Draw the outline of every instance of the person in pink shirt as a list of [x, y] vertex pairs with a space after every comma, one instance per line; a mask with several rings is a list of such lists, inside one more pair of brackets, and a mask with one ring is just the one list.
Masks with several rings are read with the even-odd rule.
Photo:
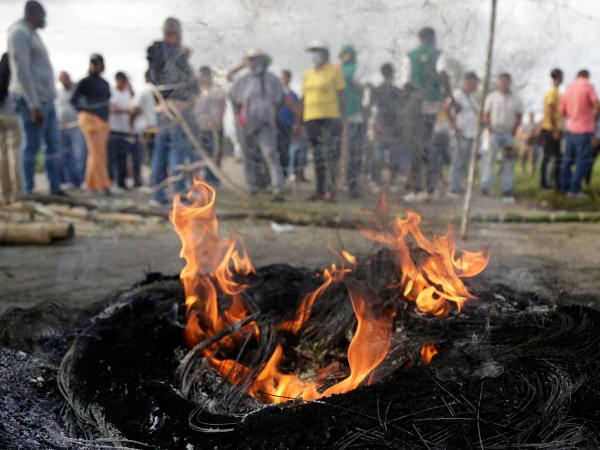
[[[596, 116], [598, 112], [598, 99], [594, 88], [589, 79], [590, 75], [588, 70], [581, 70], [574, 81], [567, 89], [561, 99], [561, 111], [566, 120], [566, 149], [561, 172], [561, 190], [569, 196], [579, 198], [587, 198], [586, 194], [581, 192], [581, 184], [587, 173], [591, 163], [592, 147], [592, 139], [596, 126]], [[571, 173], [573, 164], [575, 164], [575, 174]]]

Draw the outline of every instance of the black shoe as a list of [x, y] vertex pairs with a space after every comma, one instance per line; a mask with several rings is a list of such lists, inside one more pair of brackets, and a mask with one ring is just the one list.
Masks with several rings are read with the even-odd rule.
[[59, 191], [53, 192], [52, 191], [51, 195], [61, 197], [67, 197], [69, 196], [66, 191], [60, 190]]
[[352, 199], [357, 199], [361, 198], [361, 193], [357, 190], [351, 190], [349, 193], [349, 197]]
[[273, 194], [271, 201], [275, 203], [280, 203], [285, 202], [285, 197], [283, 193], [277, 193]]
[[490, 191], [487, 189], [482, 189], [481, 191], [481, 195], [485, 197], [489, 197], [490, 195]]

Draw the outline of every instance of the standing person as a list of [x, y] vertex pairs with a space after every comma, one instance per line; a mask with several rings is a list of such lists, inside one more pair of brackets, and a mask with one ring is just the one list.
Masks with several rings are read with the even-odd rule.
[[[149, 65], [149, 74], [150, 82], [155, 85], [172, 107], [178, 109], [188, 124], [193, 124], [193, 99], [198, 92], [196, 77], [189, 61], [190, 50], [182, 46], [182, 40], [183, 36], [181, 22], [174, 18], [166, 18], [163, 27], [163, 40], [154, 42], [147, 50], [147, 58]], [[180, 171], [177, 167], [185, 164], [186, 160], [191, 153], [191, 145], [181, 125], [177, 123], [171, 123], [163, 111], [158, 112], [158, 125], [160, 129], [155, 138], [155, 147], [152, 160], [151, 183], [155, 187], [163, 182], [169, 173], [172, 177], [179, 175]], [[156, 189], [150, 202], [151, 206], [158, 206], [169, 203], [163, 187]], [[186, 193], [186, 178], [182, 177], [172, 185], [176, 192], [182, 195]]]
[[488, 134], [488, 147], [482, 159], [482, 173], [481, 182], [482, 194], [485, 196], [489, 195], [492, 186], [498, 153], [502, 151], [501, 168], [501, 185], [503, 202], [509, 204], [514, 203], [514, 192], [515, 138], [516, 132], [521, 123], [523, 107], [520, 98], [511, 91], [511, 75], [505, 72], [499, 75], [496, 90], [487, 97], [484, 108], [484, 125]]
[[472, 148], [477, 133], [478, 111], [475, 95], [479, 79], [474, 72], [467, 72], [463, 79], [461, 87], [456, 89], [453, 94], [454, 102], [446, 102], [445, 107], [450, 123], [452, 133], [451, 144], [451, 157], [449, 176], [449, 186], [448, 195], [451, 197], [456, 197], [464, 192], [464, 182]]
[[109, 102], [111, 95], [109, 83], [100, 76], [104, 71], [104, 58], [98, 54], [93, 54], [90, 59], [89, 70], [89, 75], [79, 82], [72, 97], [71, 102], [78, 112], [77, 120], [86, 142], [88, 153], [85, 178], [86, 189], [91, 192], [104, 192], [107, 196], [113, 193], [108, 173], [107, 149], [110, 131], [109, 116]]
[[11, 75], [8, 54], [4, 53], [0, 60], [0, 204], [12, 201], [21, 190], [20, 181], [19, 153], [20, 141], [19, 119], [14, 108], [14, 100], [9, 89]]
[[85, 141], [81, 132], [77, 124], [77, 112], [71, 103], [71, 99], [75, 91], [76, 86], [72, 81], [69, 74], [64, 71], [59, 74], [59, 81], [63, 88], [58, 92], [55, 104], [60, 130], [62, 148], [61, 155], [61, 180], [71, 188], [79, 188], [83, 182], [85, 174], [86, 152]]
[[[220, 163], [220, 155], [222, 150], [224, 131], [223, 133], [224, 118], [226, 107], [226, 95], [225, 91], [214, 83], [212, 69], [207, 66], [200, 67], [199, 82], [200, 93], [194, 107], [194, 113], [199, 130], [199, 134], [202, 146], [207, 153], [218, 163]], [[219, 182], [210, 169], [206, 168], [204, 177], [207, 182], [217, 187]]]
[[414, 136], [411, 147], [411, 174], [410, 193], [405, 196], [404, 200], [410, 202], [426, 201], [435, 191], [440, 174], [440, 168], [439, 155], [436, 155], [432, 144], [433, 134], [437, 114], [442, 110], [442, 101], [445, 96], [451, 96], [449, 78], [446, 71], [447, 65], [444, 53], [436, 48], [436, 38], [435, 31], [428, 26], [419, 31], [420, 45], [409, 53], [405, 65], [408, 69], [408, 79], [422, 100], [421, 112], [413, 120]]
[[385, 62], [381, 67], [381, 73], [384, 80], [382, 84], [374, 88], [370, 99], [371, 107], [375, 116], [373, 124], [374, 141], [371, 179], [380, 187], [383, 185], [381, 177], [383, 166], [386, 159], [390, 161], [391, 177], [392, 184], [397, 175], [405, 169], [406, 149], [402, 141], [401, 131], [402, 111], [407, 100], [405, 92], [394, 84], [395, 71], [393, 65]]
[[521, 125], [519, 130], [520, 148], [521, 176], [526, 177], [526, 164], [529, 160], [530, 166], [530, 175], [533, 177], [536, 171], [536, 151], [539, 134], [539, 128], [535, 121], [535, 112], [530, 112], [528, 116], [528, 122]]
[[[145, 80], [145, 84], [143, 88], [139, 90], [134, 98], [134, 109], [133, 128], [136, 135], [136, 142], [135, 144], [138, 148], [138, 153], [141, 163], [151, 160], [152, 151], [154, 144], [154, 139], [156, 132], [157, 123], [156, 100], [152, 90], [148, 71], [144, 74]], [[139, 190], [149, 191], [148, 186], [142, 186]]]
[[349, 190], [349, 194], [351, 198], [356, 198], [360, 197], [360, 176], [366, 132], [365, 118], [363, 112], [363, 91], [362, 87], [357, 80], [357, 55], [356, 51], [352, 45], [344, 45], [340, 51], [339, 56], [345, 81], [344, 97], [345, 99], [343, 114], [344, 123], [347, 130], [348, 148], [346, 171], [346, 179]]
[[272, 58], [260, 49], [252, 49], [247, 54], [249, 72], [235, 82], [230, 93], [230, 97], [235, 108], [240, 114], [245, 143], [245, 156], [244, 160], [246, 179], [252, 193], [258, 192], [259, 188], [257, 167], [259, 167], [261, 155], [268, 167], [274, 201], [283, 201], [285, 192], [285, 180], [279, 157], [277, 146], [277, 111], [284, 101], [293, 109], [295, 107], [284, 93], [284, 87], [278, 77], [267, 70]]
[[[296, 122], [296, 116], [294, 111], [284, 103], [279, 109], [277, 125], [278, 133], [277, 138], [280, 163], [285, 177], [287, 178], [288, 172], [290, 165], [290, 147], [293, 129]], [[292, 73], [288, 70], [282, 70], [281, 74], [281, 78], [284, 88], [284, 92], [295, 104], [297, 110], [300, 105], [300, 97], [291, 89], [290, 85], [292, 77]]]
[[309, 140], [313, 148], [316, 183], [316, 192], [308, 200], [316, 200], [335, 201], [337, 178], [339, 170], [341, 127], [341, 113], [344, 109], [344, 90], [346, 86], [343, 72], [339, 66], [332, 65], [329, 61], [329, 51], [326, 45], [319, 41], [315, 41], [305, 49], [310, 53], [313, 67], [305, 72], [303, 80], [302, 119], [305, 124]]
[[117, 72], [115, 76], [115, 88], [111, 89], [110, 108], [110, 129], [109, 145], [108, 149], [109, 153], [109, 177], [116, 186], [116, 191], [127, 190], [126, 180], [128, 169], [127, 160], [128, 155], [131, 155], [132, 159], [134, 187], [141, 187], [141, 176], [140, 161], [138, 155], [137, 148], [134, 148], [132, 121], [134, 113], [133, 97], [129, 87], [128, 78], [124, 72]]
[[[552, 85], [546, 92], [544, 96], [544, 107], [543, 118], [541, 124], [541, 137], [543, 140], [543, 156], [541, 166], [541, 189], [560, 189], [561, 147], [562, 131], [562, 115], [560, 107], [560, 98], [559, 87], [563, 81], [563, 72], [559, 69], [553, 69], [550, 74], [552, 81]], [[551, 174], [549, 168], [552, 167]]]
[[[566, 149], [561, 172], [561, 190], [568, 196], [587, 200], [587, 194], [581, 192], [581, 184], [588, 172], [592, 157], [592, 137], [595, 131], [596, 119], [599, 110], [598, 105], [598, 98], [594, 88], [589, 80], [590, 74], [588, 70], [581, 70], [577, 75], [576, 79], [566, 90], [561, 100], [561, 112], [566, 118]], [[575, 165], [575, 173], [572, 174], [572, 165]]]
[[58, 122], [54, 106], [56, 94], [53, 69], [46, 49], [37, 31], [46, 26], [46, 12], [39, 2], [31, 0], [25, 4], [24, 17], [10, 27], [8, 35], [8, 51], [11, 76], [10, 89], [14, 94], [21, 127], [23, 142], [21, 153], [24, 184], [23, 188], [26, 193], [32, 193], [34, 186], [36, 156], [43, 142], [45, 146], [45, 167], [51, 194], [65, 195], [60, 188], [60, 138]]

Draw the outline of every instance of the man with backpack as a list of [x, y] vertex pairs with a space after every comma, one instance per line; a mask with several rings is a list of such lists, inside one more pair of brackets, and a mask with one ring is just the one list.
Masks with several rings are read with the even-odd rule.
[[8, 51], [11, 75], [10, 90], [15, 96], [15, 103], [23, 132], [22, 161], [24, 180], [23, 190], [27, 193], [32, 193], [34, 186], [36, 156], [43, 142], [45, 145], [45, 167], [50, 187], [50, 192], [55, 195], [65, 195], [60, 188], [60, 136], [57, 116], [55, 111], [54, 102], [56, 95], [54, 72], [46, 49], [36, 30], [46, 27], [46, 12], [39, 2], [31, 0], [25, 4], [24, 17], [10, 27], [8, 35]]

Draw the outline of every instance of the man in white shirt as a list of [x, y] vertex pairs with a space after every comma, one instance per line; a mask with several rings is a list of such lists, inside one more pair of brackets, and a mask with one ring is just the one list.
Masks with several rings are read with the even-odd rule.
[[488, 134], [488, 145], [482, 159], [482, 168], [481, 187], [483, 195], [489, 195], [493, 182], [495, 169], [498, 153], [502, 150], [501, 167], [501, 186], [504, 203], [510, 204], [514, 203], [513, 189], [514, 185], [514, 168], [516, 159], [515, 150], [515, 135], [521, 123], [523, 107], [520, 98], [511, 92], [511, 75], [505, 72], [499, 75], [497, 89], [487, 97], [484, 110], [484, 125]]
[[[136, 95], [134, 101], [134, 114], [133, 127], [136, 137], [135, 148], [134, 152], [137, 152], [140, 161], [152, 161], [152, 153], [154, 146], [154, 139], [158, 125], [157, 108], [157, 102], [153, 91], [150, 85], [149, 71], [146, 71], [145, 76], [146, 85]], [[151, 188], [142, 188], [142, 190], [148, 190]]]
[[453, 95], [454, 99], [454, 103], [447, 101], [445, 105], [446, 112], [448, 116], [453, 137], [451, 140], [451, 159], [449, 175], [449, 197], [460, 195], [464, 190], [463, 182], [465, 177], [471, 150], [477, 132], [478, 110], [474, 96], [479, 80], [478, 76], [473, 72], [467, 72], [463, 79], [462, 86], [454, 91]]
[[79, 188], [83, 182], [85, 174], [87, 152], [84, 138], [77, 124], [77, 112], [71, 102], [76, 86], [72, 81], [69, 74], [64, 71], [59, 74], [59, 78], [62, 88], [58, 92], [55, 101], [55, 107], [60, 129], [61, 141], [61, 181], [65, 183], [72, 188]]
[[140, 162], [134, 145], [135, 139], [133, 134], [132, 121], [132, 117], [134, 112], [133, 103], [133, 97], [127, 76], [122, 72], [118, 72], [115, 76], [116, 87], [111, 91], [110, 106], [110, 115], [109, 120], [111, 129], [109, 143], [109, 176], [113, 182], [116, 182], [118, 189], [127, 190], [126, 180], [127, 176], [127, 157], [129, 153], [132, 158], [134, 184], [135, 188], [141, 186], [141, 177]]
[[[194, 106], [194, 113], [199, 130], [200, 139], [204, 150], [215, 159], [216, 163], [220, 162], [220, 154], [223, 142], [223, 124], [226, 105], [226, 95], [225, 91], [214, 83], [212, 71], [210, 67], [206, 66], [202, 66], [199, 71], [200, 72], [198, 81], [200, 92]], [[209, 169], [205, 169], [204, 178], [207, 182], [214, 186], [218, 186], [219, 181]], [[193, 159], [200, 159], [197, 155], [193, 154]]]

